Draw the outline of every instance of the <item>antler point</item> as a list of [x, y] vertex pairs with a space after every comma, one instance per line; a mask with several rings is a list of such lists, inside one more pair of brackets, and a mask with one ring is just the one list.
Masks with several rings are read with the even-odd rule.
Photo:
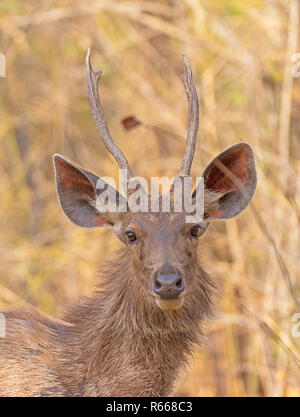
[[86, 56], [86, 63], [89, 63], [90, 61], [90, 48], [88, 48]]

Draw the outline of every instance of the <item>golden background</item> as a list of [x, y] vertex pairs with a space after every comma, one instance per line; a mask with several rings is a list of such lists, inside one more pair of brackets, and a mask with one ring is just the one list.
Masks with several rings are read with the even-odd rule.
[[[223, 149], [240, 140], [245, 140], [254, 147], [258, 171], [258, 187], [253, 203], [238, 219], [214, 223], [201, 241], [201, 257], [222, 289], [217, 318], [206, 325], [207, 344], [196, 353], [189, 369], [178, 382], [176, 395], [298, 396], [300, 392], [300, 339], [292, 336], [292, 316], [300, 310], [298, 305], [300, 268], [300, 145], [299, 111], [300, 107], [300, 78], [292, 76], [292, 56], [300, 50], [298, 39], [299, 0], [229, 0], [61, 1], [6, 0], [0, 2], [0, 51], [7, 57], [6, 78], [0, 78], [0, 308], [27, 303], [57, 318], [66, 305], [92, 290], [102, 261], [110, 258], [121, 244], [111, 231], [105, 229], [85, 230], [72, 225], [63, 215], [56, 197], [52, 161], [52, 154], [57, 152], [99, 175], [117, 176], [117, 166], [101, 141], [90, 112], [85, 77], [85, 57], [88, 46], [92, 48], [93, 67], [103, 69], [100, 91], [107, 121], [112, 135], [128, 158], [136, 175], [150, 176], [175, 175], [180, 167], [187, 127], [187, 103], [180, 75], [183, 70], [182, 52], [188, 56], [201, 102], [198, 142], [192, 174], [200, 176], [207, 163]], [[143, 121], [143, 125], [132, 131], [125, 131], [120, 122], [122, 118], [132, 114]]]

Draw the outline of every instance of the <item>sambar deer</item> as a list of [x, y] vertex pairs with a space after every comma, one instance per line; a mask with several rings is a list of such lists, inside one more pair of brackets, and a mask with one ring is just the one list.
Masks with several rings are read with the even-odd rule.
[[[4, 312], [6, 320], [6, 337], [0, 338], [0, 395], [5, 396], [163, 396], [171, 394], [179, 370], [186, 364], [194, 346], [201, 343], [203, 320], [211, 315], [215, 284], [205, 271], [198, 256], [198, 239], [206, 230], [210, 222], [216, 219], [228, 219], [236, 216], [247, 207], [254, 194], [256, 186], [256, 172], [253, 151], [247, 143], [237, 143], [224, 151], [212, 161], [204, 171], [204, 215], [200, 223], [186, 223], [186, 212], [133, 212], [129, 210], [118, 212], [101, 211], [96, 203], [98, 181], [103, 181], [89, 171], [78, 167], [60, 155], [54, 155], [54, 162], [58, 197], [63, 211], [72, 222], [81, 227], [110, 227], [124, 245], [114, 261], [107, 263], [102, 274], [100, 289], [67, 311], [63, 323], [51, 319], [32, 309], [25, 308]], [[129, 181], [134, 175], [126, 158], [113, 141], [107, 128], [97, 88], [102, 71], [94, 72], [90, 63], [89, 51], [86, 58], [88, 92], [92, 113], [105, 145], [115, 158], [121, 169], [127, 170]], [[189, 121], [186, 147], [179, 176], [183, 178], [189, 176], [194, 153], [199, 120], [198, 99], [189, 63], [184, 56], [185, 70], [182, 77], [188, 101]], [[118, 202], [124, 201], [124, 197], [107, 183], [105, 187], [116, 194]]]

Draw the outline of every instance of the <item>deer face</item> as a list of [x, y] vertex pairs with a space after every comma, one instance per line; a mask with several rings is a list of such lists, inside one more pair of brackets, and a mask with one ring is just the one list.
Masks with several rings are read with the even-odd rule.
[[180, 308], [184, 301], [185, 297], [192, 288], [194, 270], [196, 266], [198, 238], [204, 230], [204, 225], [186, 224], [184, 213], [138, 213], [133, 218], [128, 225], [126, 224], [122, 231], [122, 240], [126, 244], [131, 256], [132, 268], [134, 272], [135, 279], [139, 281], [136, 285], [142, 285], [143, 289], [147, 295], [154, 298], [157, 305], [164, 310]]
[[[58, 196], [63, 211], [72, 222], [82, 227], [111, 227], [119, 239], [126, 245], [130, 255], [134, 280], [133, 284], [143, 289], [146, 297], [154, 300], [157, 306], [163, 310], [178, 310], [183, 304], [185, 299], [193, 289], [197, 264], [197, 250], [199, 238], [206, 230], [211, 221], [217, 219], [227, 219], [237, 216], [250, 202], [256, 189], [256, 171], [252, 148], [247, 143], [238, 143], [225, 150], [210, 163], [203, 173], [204, 185], [204, 218], [198, 223], [187, 223], [185, 212], [131, 212], [127, 201], [120, 193], [103, 180], [90, 172], [78, 167], [58, 154], [54, 155], [54, 161]], [[94, 73], [91, 67], [88, 53], [87, 60], [88, 90], [94, 118], [105, 144], [115, 157], [121, 169], [126, 169], [129, 177], [133, 177], [131, 170], [125, 157], [113, 142], [107, 129], [99, 99], [97, 85], [101, 72]], [[185, 58], [186, 72], [182, 75], [189, 103], [189, 127], [186, 150], [183, 159], [180, 176], [189, 175], [194, 152], [198, 121], [198, 101], [189, 66]], [[108, 211], [104, 212], [99, 205], [99, 181], [109, 193], [114, 194], [118, 208], [126, 206], [126, 210]], [[193, 192], [192, 199], [196, 198]]]

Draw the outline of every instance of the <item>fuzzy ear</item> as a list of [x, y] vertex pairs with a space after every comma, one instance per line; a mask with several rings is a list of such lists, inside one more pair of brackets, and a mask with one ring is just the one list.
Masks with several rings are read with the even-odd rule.
[[100, 185], [102, 189], [105, 189], [112, 193], [116, 199], [126, 205], [126, 199], [120, 194], [110, 185], [95, 175], [81, 168], [77, 167], [60, 155], [55, 154], [53, 158], [55, 170], [55, 174], [58, 197], [62, 208], [67, 217], [74, 223], [79, 226], [88, 228], [92, 227], [113, 226], [118, 217], [118, 213], [104, 212], [99, 211], [96, 207], [97, 191]]
[[214, 219], [228, 219], [236, 216], [249, 205], [255, 191], [257, 182], [257, 178], [253, 150], [247, 143], [240, 142], [230, 147], [217, 156], [207, 167], [203, 174], [206, 196], [219, 195], [217, 205], [205, 214], [207, 218]]

